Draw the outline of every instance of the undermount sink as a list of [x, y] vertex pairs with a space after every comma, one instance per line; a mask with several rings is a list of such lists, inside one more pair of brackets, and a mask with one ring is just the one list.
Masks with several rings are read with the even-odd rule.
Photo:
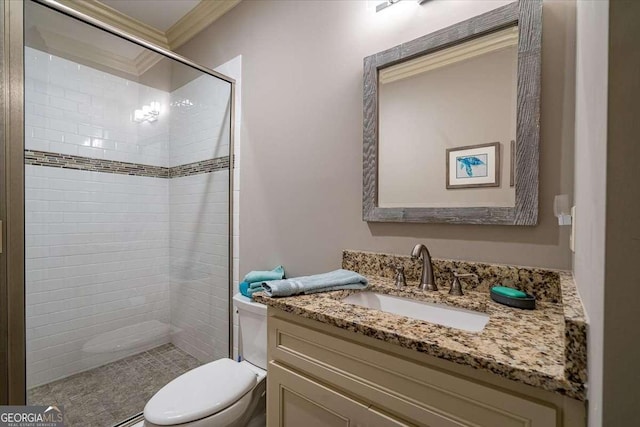
[[487, 314], [440, 304], [418, 301], [406, 298], [371, 292], [361, 292], [349, 296], [343, 299], [342, 302], [404, 316], [440, 325], [467, 331], [472, 332], [480, 332], [490, 320]]

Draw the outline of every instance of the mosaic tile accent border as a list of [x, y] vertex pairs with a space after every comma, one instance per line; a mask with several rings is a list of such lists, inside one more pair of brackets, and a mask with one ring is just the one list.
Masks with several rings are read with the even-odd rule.
[[151, 177], [165, 178], [169, 178], [169, 168], [164, 167], [107, 160], [71, 155], [48, 152], [25, 150], [25, 164], [28, 165], [53, 167], [98, 172]]
[[24, 150], [25, 165], [40, 166], [118, 174], [159, 178], [175, 178], [213, 172], [229, 168], [229, 156], [216, 158], [173, 167], [166, 167], [92, 158], [80, 156], [32, 150]]
[[207, 160], [171, 167], [169, 175], [170, 178], [176, 178], [194, 175], [227, 169], [229, 168], [229, 156], [225, 156]]

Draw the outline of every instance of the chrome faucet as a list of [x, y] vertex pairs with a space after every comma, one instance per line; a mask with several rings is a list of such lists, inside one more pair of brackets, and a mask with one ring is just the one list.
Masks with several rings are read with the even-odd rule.
[[434, 278], [433, 267], [430, 254], [426, 246], [422, 244], [417, 244], [414, 248], [411, 255], [413, 259], [418, 259], [422, 254], [423, 261], [423, 265], [421, 279], [421, 283], [419, 284], [419, 288], [424, 291], [437, 291], [437, 287]]

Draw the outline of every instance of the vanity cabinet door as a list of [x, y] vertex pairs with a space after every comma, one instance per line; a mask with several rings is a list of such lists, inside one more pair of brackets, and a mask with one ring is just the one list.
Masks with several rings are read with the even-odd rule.
[[268, 390], [267, 394], [268, 416], [267, 427], [382, 427], [405, 426], [409, 425], [389, 417], [381, 412], [369, 409], [368, 405], [359, 402], [335, 390], [276, 363], [270, 362], [268, 368]]

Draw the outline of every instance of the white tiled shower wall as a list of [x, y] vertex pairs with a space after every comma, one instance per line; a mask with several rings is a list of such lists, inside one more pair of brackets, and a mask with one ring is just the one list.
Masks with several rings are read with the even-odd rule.
[[[169, 156], [169, 120], [167, 120], [170, 97], [169, 93], [133, 82], [59, 57], [26, 47], [25, 52], [25, 147], [29, 149], [150, 165], [168, 166]], [[139, 109], [153, 101], [159, 101], [162, 107], [159, 120], [154, 123], [134, 123], [131, 118], [134, 110]]]
[[170, 190], [171, 230], [170, 234], [171, 284], [171, 322], [175, 330], [171, 341], [176, 345], [202, 361], [217, 359], [228, 355], [228, 238], [228, 188], [229, 180], [227, 171], [219, 171], [210, 173], [170, 179]]
[[176, 166], [213, 158], [227, 156], [229, 152], [229, 125], [230, 89], [229, 84], [221, 80], [211, 78], [207, 76], [202, 76], [175, 90], [171, 93], [170, 128], [169, 166]]
[[26, 279], [27, 369], [29, 386], [37, 385], [87, 369], [126, 354], [114, 352], [110, 355], [91, 354], [83, 351], [84, 344], [99, 334], [153, 319], [170, 323], [169, 294], [169, 209], [168, 198], [169, 180], [26, 165], [25, 170], [26, 228]]
[[[228, 192], [227, 171], [171, 179], [140, 177], [26, 165], [27, 301], [27, 323], [28, 385], [34, 386], [76, 373], [125, 355], [121, 351], [98, 358], [83, 353], [83, 345], [98, 334], [149, 320], [172, 324], [175, 343], [204, 362], [227, 354], [227, 311], [225, 299], [223, 314], [217, 314], [227, 290], [226, 255], [221, 236], [228, 229], [225, 203]], [[228, 99], [212, 102], [210, 90], [221, 96], [223, 89], [202, 76], [170, 94], [28, 48], [25, 53], [26, 148], [30, 149], [160, 166], [176, 165], [223, 155], [228, 151], [228, 135], [221, 132], [206, 137], [205, 132], [213, 132], [225, 118]], [[162, 102], [160, 119], [154, 123], [133, 123], [131, 117], [132, 111], [152, 101]], [[179, 115], [171, 105], [190, 96], [192, 114]], [[207, 117], [197, 114], [199, 102], [206, 102]], [[170, 126], [189, 130], [190, 137], [184, 137]], [[180, 156], [180, 149], [172, 148], [173, 141], [189, 155]]]
[[[228, 355], [228, 320], [229, 300], [228, 295], [229, 243], [228, 210], [229, 185], [228, 170], [211, 173], [171, 179], [170, 186], [171, 226], [171, 312], [172, 324], [176, 329], [172, 339], [173, 343], [202, 361], [217, 359]], [[202, 76], [171, 92], [170, 129], [170, 152], [169, 165], [174, 166], [229, 155], [230, 86], [222, 81]]]

